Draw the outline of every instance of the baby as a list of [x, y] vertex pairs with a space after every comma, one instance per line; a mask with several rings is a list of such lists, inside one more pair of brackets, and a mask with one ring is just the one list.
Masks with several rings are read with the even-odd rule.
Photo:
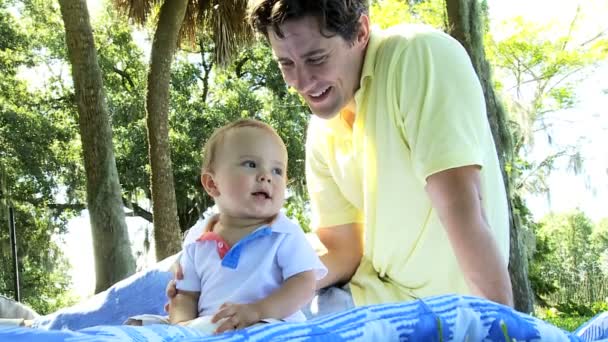
[[170, 300], [169, 319], [171, 323], [185, 324], [198, 317], [206, 317], [206, 322], [211, 322], [217, 332], [243, 328], [270, 319], [290, 321], [301, 321], [306, 320], [300, 308], [309, 302], [314, 295], [316, 281], [324, 277], [327, 271], [309, 243], [300, 227], [279, 211], [284, 204], [287, 176], [287, 150], [282, 140], [272, 127], [259, 121], [248, 119], [241, 119], [216, 130], [204, 147], [201, 182], [206, 192], [214, 199], [219, 213], [205, 221], [203, 233], [196, 241], [185, 245], [181, 256], [180, 263], [184, 277], [176, 283], [177, 295]]

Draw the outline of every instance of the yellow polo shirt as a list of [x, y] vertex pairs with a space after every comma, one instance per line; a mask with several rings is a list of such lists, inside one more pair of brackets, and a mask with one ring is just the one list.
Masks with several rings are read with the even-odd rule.
[[366, 53], [359, 89], [355, 94], [356, 116], [352, 130], [339, 115], [329, 121], [313, 117], [309, 125], [306, 147], [306, 173], [311, 205], [313, 227], [326, 227], [355, 222], [363, 223], [365, 234], [364, 258], [350, 284], [356, 305], [401, 301], [433, 295], [452, 293], [466, 294], [470, 293], [447, 236], [425, 190], [426, 178], [435, 173], [452, 168], [477, 164], [481, 167], [482, 199], [488, 221], [507, 265], [509, 251], [508, 211], [505, 191], [496, 151], [487, 118], [482, 90], [467, 53], [456, 40], [441, 32], [424, 26], [403, 25], [384, 31], [373, 29]]

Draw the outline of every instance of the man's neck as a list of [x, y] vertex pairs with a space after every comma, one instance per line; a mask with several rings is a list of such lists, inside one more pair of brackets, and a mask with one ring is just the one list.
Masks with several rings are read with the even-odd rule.
[[348, 127], [352, 129], [356, 116], [356, 105], [354, 99], [353, 99], [341, 110], [340, 114], [343, 120], [347, 123]]

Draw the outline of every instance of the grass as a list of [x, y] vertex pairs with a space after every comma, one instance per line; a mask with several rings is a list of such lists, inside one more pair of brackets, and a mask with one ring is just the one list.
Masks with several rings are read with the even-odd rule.
[[550, 323], [567, 331], [571, 332], [575, 330], [585, 322], [593, 317], [577, 316], [560, 316], [558, 317], [549, 317], [544, 320]]

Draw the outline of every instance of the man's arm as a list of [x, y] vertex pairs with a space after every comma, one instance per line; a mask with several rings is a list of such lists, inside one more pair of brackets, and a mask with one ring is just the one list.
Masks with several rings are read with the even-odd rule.
[[444, 227], [466, 280], [474, 294], [506, 305], [513, 306], [512, 289], [507, 267], [500, 253], [495, 239], [491, 231], [485, 215], [481, 200], [481, 193], [480, 172], [478, 166], [467, 166], [446, 170], [432, 175], [427, 178], [426, 189]]
[[182, 290], [176, 292], [176, 295], [170, 299], [169, 314], [169, 321], [173, 324], [184, 322], [197, 318], [198, 314], [198, 300], [201, 292], [181, 291]]
[[316, 229], [317, 235], [327, 250], [327, 252], [319, 257], [328, 270], [327, 276], [317, 282], [317, 290], [331, 285], [348, 282], [352, 277], [360, 263], [363, 253], [363, 228], [361, 224], [357, 223], [352, 223], [341, 225]]

